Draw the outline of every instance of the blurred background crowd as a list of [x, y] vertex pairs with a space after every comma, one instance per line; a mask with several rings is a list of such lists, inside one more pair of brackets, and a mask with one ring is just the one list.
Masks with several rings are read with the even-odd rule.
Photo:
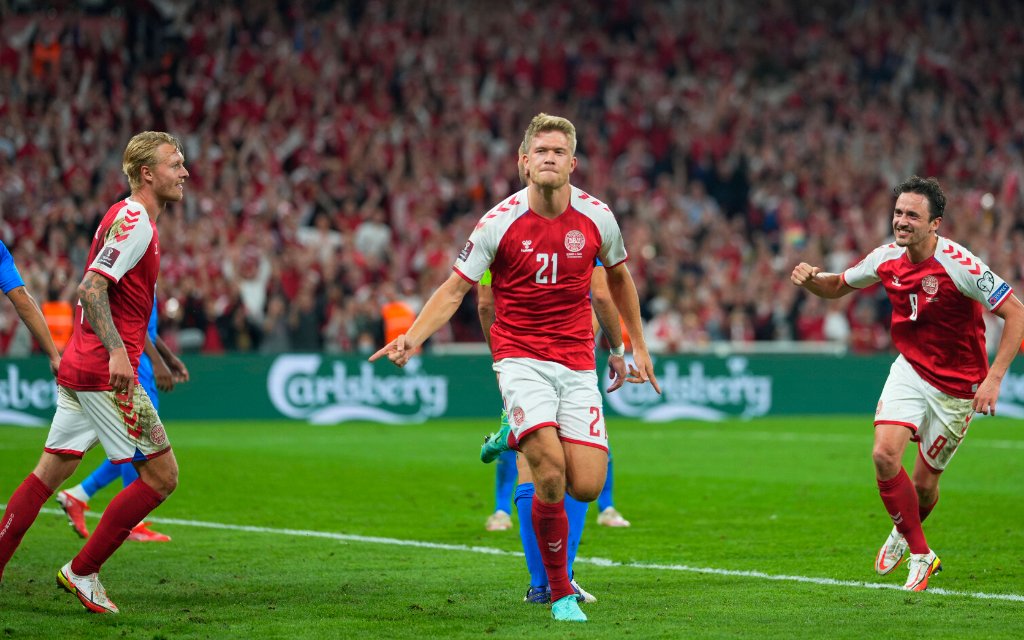
[[[127, 191], [120, 157], [131, 134], [144, 129], [168, 130], [182, 139], [189, 171], [185, 201], [160, 217], [162, 270], [157, 292], [161, 334], [174, 348], [204, 351], [371, 351], [384, 342], [385, 325], [403, 322], [450, 273], [451, 262], [481, 214], [519, 187], [515, 152], [530, 118], [540, 110], [568, 117], [577, 125], [580, 163], [572, 181], [612, 206], [623, 229], [652, 349], [669, 352], [721, 343], [832, 341], [858, 351], [887, 350], [888, 305], [879, 287], [827, 304], [789, 284], [789, 272], [802, 260], [839, 272], [891, 237], [892, 187], [911, 174], [938, 177], [950, 200], [940, 232], [967, 246], [1012, 284], [1024, 284], [1024, 4], [1013, 2], [779, 0], [700, 2], [563, 1], [377, 0], [368, 2], [176, 1], [46, 3], [0, 0], [0, 235], [57, 329], [73, 303], [98, 218]], [[434, 343], [481, 341], [473, 295]], [[0, 306], [0, 353], [19, 354], [31, 348], [29, 337], [7, 304]]]

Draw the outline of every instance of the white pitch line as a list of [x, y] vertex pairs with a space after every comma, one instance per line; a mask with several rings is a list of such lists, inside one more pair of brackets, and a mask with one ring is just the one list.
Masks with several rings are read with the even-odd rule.
[[[523, 553], [496, 548], [431, 542], [310, 530], [262, 527], [170, 518], [150, 517], [146, 521], [161, 524], [167, 524], [221, 530], [329, 539], [347, 542], [354, 542], [473, 553], [502, 556], [523, 557]], [[899, 585], [793, 575], [771, 574], [759, 571], [733, 570], [684, 565], [631, 562], [620, 562], [608, 559], [577, 557], [575, 561], [602, 567], [617, 567], [646, 570], [669, 571], [790, 582], [881, 590], [879, 589], [902, 590]], [[932, 587], [924, 593], [938, 595], [1018, 602], [1024, 602], [1024, 595], [958, 591]], [[63, 510], [44, 508], [40, 512], [64, 516]], [[87, 514], [91, 518], [99, 518], [101, 514]], [[0, 509], [6, 509], [6, 504], [0, 504]]]
[[[869, 447], [874, 434], [870, 430], [860, 435], [837, 433], [808, 433], [729, 430], [694, 430], [690, 431], [687, 437], [708, 438], [726, 437], [771, 442], [802, 442], [838, 444], [862, 444], [867, 443]], [[977, 448], [1024, 450], [1024, 441], [1018, 440], [989, 440], [968, 438], [966, 446]]]

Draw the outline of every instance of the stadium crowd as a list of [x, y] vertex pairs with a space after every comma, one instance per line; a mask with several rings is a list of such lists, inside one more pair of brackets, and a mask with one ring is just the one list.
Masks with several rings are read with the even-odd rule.
[[[416, 308], [447, 275], [453, 258], [482, 212], [518, 188], [515, 151], [529, 118], [541, 110], [569, 117], [578, 126], [580, 163], [573, 182], [606, 201], [619, 216], [654, 350], [675, 351], [719, 341], [834, 340], [860, 351], [887, 350], [887, 301], [879, 288], [827, 304], [789, 285], [788, 273], [801, 259], [839, 272], [891, 235], [891, 187], [912, 173], [939, 178], [950, 199], [943, 228], [1015, 284], [1024, 281], [1024, 5], [993, 0], [891, 3], [826, 1], [610, 2], [599, 12], [587, 0], [510, 2], [379, 0], [367, 2], [137, 2], [130, 11], [99, 0], [56, 12], [17, 2], [0, 3], [0, 232], [29, 286], [59, 327], [74, 300], [97, 217], [127, 191], [119, 154], [133, 132], [166, 129], [183, 139], [190, 176], [185, 202], [161, 216], [162, 273], [158, 287], [161, 333], [175, 349], [262, 351], [370, 351], [383, 340], [386, 304]], [[23, 354], [32, 344], [7, 305], [0, 309], [0, 353]], [[434, 341], [481, 341], [473, 299]]]

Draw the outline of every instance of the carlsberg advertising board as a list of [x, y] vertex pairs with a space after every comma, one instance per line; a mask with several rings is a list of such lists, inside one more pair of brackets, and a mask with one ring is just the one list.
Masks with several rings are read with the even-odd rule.
[[[185, 356], [192, 380], [161, 396], [160, 414], [164, 421], [286, 419], [321, 425], [366, 421], [387, 424], [419, 424], [438, 417], [481, 419], [483, 431], [495, 424], [502, 406], [489, 356], [421, 356], [400, 370], [387, 362], [369, 363], [364, 357], [317, 354], [284, 354], [277, 356], [247, 355]], [[648, 385], [626, 385], [612, 394], [604, 394], [606, 415], [611, 419], [620, 416], [646, 421], [671, 422], [713, 421], [731, 417], [753, 418], [769, 415], [847, 414], [871, 416], [893, 358], [889, 355], [859, 357], [789, 355], [734, 355], [719, 357], [657, 356], [654, 367], [663, 391], [660, 396]], [[9, 359], [0, 363], [0, 425], [47, 427], [53, 415], [57, 393], [45, 358]], [[997, 412], [1001, 416], [1024, 418], [1024, 358], [1005, 376]], [[605, 358], [600, 358], [599, 381], [606, 387]]]

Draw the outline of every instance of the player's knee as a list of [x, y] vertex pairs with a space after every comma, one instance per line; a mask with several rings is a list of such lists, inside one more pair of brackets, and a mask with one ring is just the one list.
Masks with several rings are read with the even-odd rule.
[[34, 475], [47, 487], [54, 491], [58, 488], [73, 474], [82, 459], [68, 454], [56, 454], [44, 453], [33, 471]]
[[178, 485], [178, 475], [176, 469], [173, 474], [166, 479], [163, 485], [163, 490], [162, 494], [165, 498], [175, 491]]
[[551, 467], [539, 470], [534, 470], [534, 478], [535, 494], [541, 498], [544, 502], [552, 503], [557, 502], [563, 498], [565, 493], [565, 485], [564, 476], [557, 468]]
[[872, 457], [878, 476], [882, 478], [890, 478], [897, 473], [902, 464], [902, 457], [901, 452], [896, 451], [889, 447], [876, 445], [872, 452]]
[[595, 486], [574, 484], [567, 488], [567, 493], [580, 502], [592, 502], [598, 499], [601, 492], [602, 486]]
[[931, 483], [924, 483], [920, 482], [915, 478], [914, 484], [916, 492], [918, 496], [919, 504], [925, 506], [934, 504], [938, 497], [938, 487]]
[[164, 498], [168, 497], [177, 488], [178, 482], [178, 470], [176, 465], [168, 465], [168, 466], [156, 469], [149, 469], [145, 472], [140, 469], [140, 476], [142, 476], [145, 482]]

